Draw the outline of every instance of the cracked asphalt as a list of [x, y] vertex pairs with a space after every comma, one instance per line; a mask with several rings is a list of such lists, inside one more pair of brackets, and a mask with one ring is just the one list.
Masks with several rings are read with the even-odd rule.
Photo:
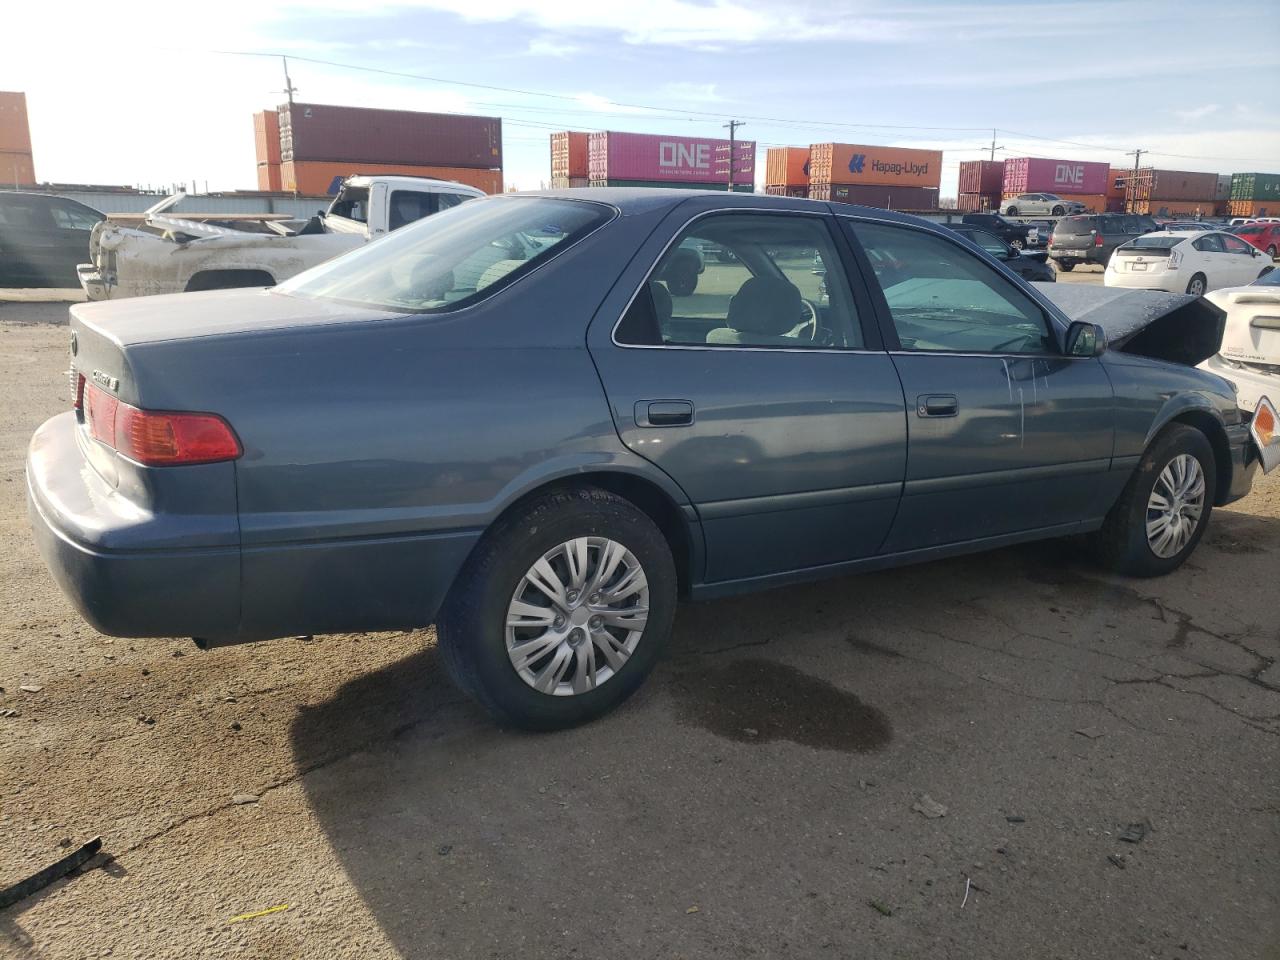
[[443, 680], [431, 631], [281, 641], [201, 653], [186, 641], [111, 641], [83, 625], [49, 579], [28, 536], [21, 459], [33, 427], [68, 404], [60, 311], [0, 304], [0, 373], [8, 401], [0, 412], [0, 886], [17, 881], [99, 834], [109, 857], [0, 913], [0, 957], [277, 958], [1107, 957], [1280, 958], [1280, 477], [1259, 482], [1250, 498], [1219, 512], [1186, 568], [1164, 580], [1130, 581], [1099, 574], [1067, 542], [1038, 545], [680, 609], [669, 655], [636, 699], [601, 722], [563, 734], [535, 736], [497, 729]]

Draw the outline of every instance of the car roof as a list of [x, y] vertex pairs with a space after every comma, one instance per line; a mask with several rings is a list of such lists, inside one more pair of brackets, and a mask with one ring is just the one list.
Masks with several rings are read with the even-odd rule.
[[474, 196], [485, 196], [484, 191], [460, 182], [424, 177], [397, 175], [368, 174], [347, 177], [343, 186], [368, 187], [374, 180], [388, 182], [392, 187], [440, 192], [463, 193]]
[[888, 221], [939, 228], [944, 225], [911, 215], [879, 208], [844, 203], [752, 193], [731, 193], [726, 190], [634, 187], [605, 187], [601, 188], [576, 188], [508, 193], [491, 199], [540, 197], [599, 202], [611, 205], [625, 216], [648, 213], [687, 204], [696, 209], [790, 210], [814, 213], [866, 217]]

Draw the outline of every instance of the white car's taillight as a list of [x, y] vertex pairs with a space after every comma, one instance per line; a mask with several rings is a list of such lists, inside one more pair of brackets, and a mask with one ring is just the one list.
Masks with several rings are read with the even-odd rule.
[[1168, 258], [1167, 269], [1176, 271], [1182, 259], [1182, 253], [1176, 249], [1171, 250]]

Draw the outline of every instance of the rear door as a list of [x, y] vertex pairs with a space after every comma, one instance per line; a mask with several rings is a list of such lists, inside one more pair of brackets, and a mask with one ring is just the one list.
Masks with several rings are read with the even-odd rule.
[[[846, 275], [847, 248], [828, 216], [769, 210], [707, 208], [708, 200], [679, 206], [654, 234], [664, 245], [643, 257], [619, 285], [630, 300], [611, 308], [608, 300], [591, 328], [588, 342], [602, 379], [619, 434], [626, 446], [668, 474], [685, 490], [701, 520], [706, 550], [705, 582], [724, 582], [843, 562], [876, 554], [888, 532], [898, 500], [907, 457], [903, 394], [892, 362], [882, 347], [867, 290]], [[694, 248], [724, 251], [728, 256], [705, 258], [691, 281], [682, 267]]]
[[883, 335], [903, 384], [908, 410], [908, 465], [902, 503], [885, 549], [897, 552], [1035, 531], [1068, 531], [1081, 521], [1101, 519], [1115, 493], [1114, 479], [1108, 476], [1113, 440], [1112, 386], [1098, 359], [1063, 356], [1059, 346], [1061, 335], [1044, 309], [1025, 289], [979, 256], [942, 234], [915, 225], [849, 218], [847, 228], [860, 245], [877, 280], [876, 296]]
[[36, 195], [13, 194], [0, 198], [0, 285], [19, 287], [73, 287], [78, 285], [73, 267], [69, 278], [63, 278], [66, 257], [63, 240], [55, 226], [50, 211], [50, 198]]
[[90, 261], [89, 241], [93, 227], [103, 219], [102, 215], [88, 207], [70, 200], [56, 199], [50, 202], [50, 214], [57, 240], [57, 273], [58, 285], [68, 287], [78, 287], [77, 266]]

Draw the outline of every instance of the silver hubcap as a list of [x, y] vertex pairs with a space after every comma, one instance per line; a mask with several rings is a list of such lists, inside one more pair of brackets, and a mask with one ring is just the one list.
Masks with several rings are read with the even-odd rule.
[[1196, 279], [1191, 282], [1189, 293], [1198, 296], [1203, 294], [1205, 285], [1203, 281]]
[[621, 544], [602, 537], [582, 537], [561, 544], [544, 554], [525, 574], [513, 594], [506, 621], [506, 648], [512, 665], [528, 686], [548, 695], [567, 696], [589, 692], [614, 677], [637, 648], [647, 622], [649, 593], [646, 576], [637, 558]]
[[1147, 510], [1147, 535], [1149, 545], [1155, 555], [1162, 558], [1173, 557], [1186, 547], [1199, 524], [1203, 509], [1205, 494], [1205, 480], [1199, 461], [1187, 453], [1175, 457], [1160, 474], [1149, 499]]

